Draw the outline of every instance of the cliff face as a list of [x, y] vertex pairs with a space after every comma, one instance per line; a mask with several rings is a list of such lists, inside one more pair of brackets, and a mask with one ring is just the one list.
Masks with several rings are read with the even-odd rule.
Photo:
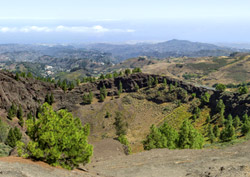
[[44, 102], [44, 99], [47, 94], [53, 93], [56, 103], [55, 105], [56, 109], [66, 108], [70, 110], [74, 109], [74, 105], [82, 103], [82, 97], [84, 93], [91, 91], [98, 96], [99, 90], [104, 84], [107, 89], [109, 95], [114, 95], [117, 91], [120, 82], [122, 82], [123, 88], [125, 92], [131, 92], [135, 91], [135, 87], [136, 83], [139, 87], [146, 87], [150, 77], [158, 78], [159, 83], [163, 83], [164, 77], [167, 81], [167, 84], [176, 84], [180, 87], [184, 89], [189, 93], [195, 93], [199, 97], [206, 92], [210, 93], [212, 95], [210, 101], [210, 107], [215, 108], [218, 100], [221, 98], [226, 106], [226, 114], [231, 113], [233, 116], [238, 115], [242, 115], [249, 112], [250, 108], [250, 95], [240, 95], [236, 93], [223, 93], [216, 91], [212, 89], [187, 83], [171, 78], [164, 76], [153, 75], [142, 73], [132, 74], [128, 76], [118, 77], [114, 79], [109, 79], [98, 81], [94, 83], [86, 83], [76, 87], [73, 90], [64, 92], [54, 84], [49, 83], [37, 80], [30, 78], [22, 78], [21, 76], [19, 81], [16, 81], [13, 74], [4, 71], [0, 71], [0, 108], [6, 110], [14, 103], [23, 107], [24, 112], [32, 111], [35, 112], [37, 107]]

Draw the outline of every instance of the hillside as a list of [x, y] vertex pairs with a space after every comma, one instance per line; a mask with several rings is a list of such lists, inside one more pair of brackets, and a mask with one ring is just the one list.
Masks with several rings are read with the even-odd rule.
[[[122, 167], [126, 161], [115, 162], [122, 157], [130, 162], [133, 158], [138, 159], [142, 164], [139, 169], [148, 167], [149, 162], [140, 157], [148, 156], [148, 158], [159, 157], [167, 153], [169, 158], [167, 164], [178, 161], [185, 161], [179, 165], [170, 166], [175, 169], [183, 168], [182, 165], [186, 165], [186, 159], [196, 162], [202, 154], [204, 157], [203, 162], [209, 165], [197, 171], [193, 167], [191, 171], [187, 166], [179, 173], [184, 174], [190, 173], [194, 176], [201, 176], [208, 171], [217, 174], [219, 169], [222, 167], [226, 169], [221, 175], [227, 176], [233, 163], [223, 164], [229, 156], [219, 158], [218, 164], [212, 164], [209, 159], [213, 157], [211, 151], [218, 155], [224, 151], [222, 150], [215, 151], [207, 149], [201, 151], [193, 157], [195, 151], [185, 150], [177, 150], [171, 151], [167, 150], [143, 152], [145, 155], [136, 154], [126, 157], [126, 151], [125, 146], [120, 144], [116, 139], [116, 135], [114, 123], [117, 111], [122, 115], [122, 119], [126, 124], [127, 133], [126, 135], [133, 154], [144, 151], [142, 142], [150, 132], [150, 128], [152, 124], [159, 126], [166, 122], [171, 126], [178, 130], [185, 119], [190, 119], [195, 128], [202, 134], [206, 136], [208, 124], [206, 120], [209, 114], [211, 117], [211, 125], [219, 125], [219, 114], [215, 111], [220, 98], [225, 103], [225, 118], [230, 114], [235, 118], [237, 115], [242, 118], [244, 114], [250, 112], [250, 95], [246, 94], [241, 95], [237, 93], [229, 92], [222, 92], [202, 86], [196, 86], [170, 77], [143, 73], [138, 73], [116, 77], [111, 79], [104, 79], [93, 82], [82, 83], [71, 90], [64, 91], [55, 84], [34, 79], [34, 78], [21, 77], [17, 81], [14, 74], [4, 71], [0, 71], [0, 106], [1, 120], [9, 125], [9, 127], [19, 127], [23, 135], [22, 141], [27, 142], [29, 138], [25, 135], [26, 128], [19, 125], [17, 117], [11, 120], [7, 119], [7, 112], [13, 103], [22, 107], [24, 114], [24, 120], [30, 111], [35, 115], [39, 106], [44, 102], [47, 94], [54, 94], [54, 100], [53, 106], [55, 110], [66, 109], [73, 113], [73, 115], [79, 117], [82, 123], [90, 125], [90, 134], [89, 139], [90, 143], [94, 145], [94, 155], [92, 158], [92, 163], [87, 166], [91, 174], [100, 174], [106, 176], [128, 176], [133, 173], [128, 166], [121, 169], [117, 166], [115, 171], [109, 170], [110, 166], [106, 164], [120, 163]], [[240, 166], [235, 167], [233, 173], [240, 173], [243, 177], [248, 167], [245, 159], [241, 160], [241, 155], [234, 158], [242, 161]], [[83, 104], [83, 95], [92, 91], [94, 98], [91, 104]], [[240, 129], [236, 129], [236, 139], [231, 142], [232, 144], [246, 141], [247, 137], [240, 135]], [[106, 99], [102, 102], [100, 100], [100, 89], [104, 86], [106, 87], [107, 95]], [[209, 92], [211, 96], [208, 103], [203, 107], [201, 101], [202, 97]], [[219, 139], [215, 144], [211, 144], [205, 136], [205, 146], [210, 147], [221, 147]], [[200, 107], [200, 114], [198, 118], [193, 119], [195, 107]], [[150, 86], [148, 85], [152, 78], [157, 78], [158, 84]], [[118, 97], [118, 90], [120, 83], [123, 85], [122, 93]], [[171, 155], [174, 152], [180, 153], [181, 157], [177, 159]], [[156, 160], [153, 164], [161, 163], [166, 164], [166, 160]], [[148, 175], [156, 173], [156, 169], [152, 169], [152, 173], [148, 172]], [[169, 164], [168, 167], [159, 173], [169, 170]], [[5, 155], [11, 150], [5, 149]], [[236, 148], [244, 148], [239, 144]], [[228, 152], [231, 152], [233, 148], [228, 148]], [[166, 80], [166, 86], [163, 85], [164, 79]], [[188, 163], [191, 167], [194, 163]], [[140, 86], [138, 91], [136, 85]]]

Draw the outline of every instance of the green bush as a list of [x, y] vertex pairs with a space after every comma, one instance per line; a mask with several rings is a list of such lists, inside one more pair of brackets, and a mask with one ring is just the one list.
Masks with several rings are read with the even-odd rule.
[[118, 141], [122, 144], [126, 146], [126, 152], [124, 153], [128, 154], [131, 154], [131, 147], [129, 146], [129, 142], [125, 135], [121, 135], [118, 137]]
[[57, 112], [53, 111], [53, 108], [49, 104], [45, 103], [41, 108], [41, 112], [39, 112], [38, 119], [35, 121], [31, 120], [27, 120], [27, 133], [31, 140], [26, 145], [22, 142], [18, 142], [18, 154], [24, 157], [29, 157], [33, 159], [38, 160], [44, 161], [54, 166], [61, 165], [63, 168], [72, 169], [77, 166], [81, 163], [88, 163], [90, 160], [90, 156], [92, 155], [93, 149], [92, 145], [88, 144], [89, 125], [82, 126], [82, 124], [79, 118], [74, 118], [71, 113], [65, 110], [60, 110]]
[[248, 93], [248, 89], [247, 86], [240, 86], [238, 90], [239, 93], [242, 94], [247, 94]]
[[223, 84], [217, 84], [215, 89], [218, 91], [221, 91], [222, 92], [226, 90], [226, 86]]

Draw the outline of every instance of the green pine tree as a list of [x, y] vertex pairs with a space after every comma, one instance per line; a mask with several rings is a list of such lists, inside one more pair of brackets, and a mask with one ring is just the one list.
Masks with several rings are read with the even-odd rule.
[[178, 136], [178, 132], [172, 127], [167, 124], [167, 122], [165, 122], [159, 129], [162, 135], [163, 136], [167, 139], [163, 141], [166, 141], [166, 147], [169, 149], [176, 149], [177, 147]]
[[145, 141], [143, 141], [143, 145], [145, 150], [148, 150], [156, 148], [166, 148], [167, 146], [167, 140], [165, 136], [163, 136], [159, 129], [153, 124], [150, 128], [150, 132], [148, 136], [147, 136]]
[[21, 140], [22, 136], [22, 134], [19, 128], [15, 127], [13, 131], [13, 132], [15, 136], [17, 141]]
[[203, 147], [204, 139], [202, 135], [194, 128], [188, 120], [185, 120], [182, 124], [182, 125], [179, 132], [179, 143], [178, 141], [179, 148], [184, 149], [201, 149]]
[[216, 138], [218, 138], [220, 135], [220, 131], [218, 125], [215, 125], [213, 129], [213, 132]]
[[12, 127], [9, 131], [7, 138], [5, 141], [5, 144], [8, 145], [13, 148], [16, 146], [16, 141], [17, 141]]
[[135, 90], [137, 93], [139, 89], [140, 89], [137, 83], [135, 83]]
[[247, 135], [250, 131], [250, 121], [248, 120], [244, 122], [241, 129], [241, 133], [244, 135]]
[[167, 84], [167, 82], [166, 78], [164, 78], [163, 83], [164, 88], [166, 88]]
[[240, 127], [241, 123], [239, 116], [236, 116], [234, 119], [233, 126], [234, 124], [235, 129], [238, 129]]
[[89, 125], [82, 126], [82, 124], [79, 118], [75, 118], [71, 113], [65, 110], [60, 110], [56, 113], [53, 109], [47, 102], [41, 108], [41, 112], [38, 119], [34, 122], [31, 120], [27, 120], [27, 135], [31, 138], [27, 145], [18, 141], [17, 150], [19, 155], [28, 157], [33, 159], [38, 160], [44, 161], [54, 166], [58, 166], [59, 165], [67, 169], [72, 169], [79, 166], [80, 163], [83, 163], [83, 165], [89, 162], [93, 151], [93, 146], [88, 143]]
[[121, 80], [119, 83], [119, 90], [121, 94], [123, 90], [123, 86]]
[[220, 138], [223, 142], [227, 142], [232, 140], [235, 139], [236, 135], [235, 133], [235, 129], [233, 125], [232, 126], [232, 121], [230, 120], [231, 121], [227, 121], [227, 123], [223, 130], [221, 131]]
[[207, 136], [210, 142], [210, 143], [214, 143], [214, 142], [216, 138], [214, 134], [213, 129], [211, 125], [212, 124], [209, 124]]

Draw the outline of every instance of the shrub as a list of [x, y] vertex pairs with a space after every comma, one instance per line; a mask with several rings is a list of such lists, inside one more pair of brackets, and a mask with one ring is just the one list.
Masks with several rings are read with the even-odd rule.
[[247, 94], [248, 93], [248, 89], [247, 86], [240, 86], [238, 90], [239, 93], [242, 94]]
[[126, 125], [123, 121], [122, 118], [122, 114], [120, 112], [116, 112], [115, 121], [114, 123], [116, 131], [116, 134], [118, 137], [122, 135], [126, 135]]
[[209, 103], [210, 101], [211, 94], [210, 96], [210, 94], [206, 92], [202, 97], [201, 95], [201, 101], [203, 105], [205, 105]]
[[35, 122], [32, 120], [27, 120], [27, 133], [31, 140], [26, 144], [19, 142], [18, 145], [18, 154], [24, 157], [29, 157], [33, 159], [38, 160], [44, 161], [54, 166], [61, 165], [63, 168], [72, 169], [77, 166], [81, 163], [88, 163], [90, 160], [90, 156], [92, 155], [93, 149], [92, 145], [88, 144], [89, 125], [82, 126], [81, 122], [79, 118], [74, 118], [71, 113], [65, 110], [60, 110], [57, 112], [53, 111], [53, 108], [49, 104], [45, 103], [41, 108], [41, 112], [39, 114], [39, 118]]
[[226, 90], [226, 86], [223, 84], [217, 84], [215, 89], [218, 91], [221, 91], [222, 92]]
[[128, 154], [126, 155], [131, 154], [131, 147], [129, 146], [129, 142], [125, 135], [121, 135], [118, 137], [118, 141], [126, 147], [125, 149], [124, 147], [125, 153]]
[[93, 100], [93, 93], [91, 92], [88, 93], [90, 94], [84, 94], [83, 97], [83, 103], [86, 104], [91, 104]]
[[1, 120], [1, 117], [0, 119], [0, 142], [5, 142], [6, 139], [8, 135], [8, 125]]
[[130, 69], [126, 69], [125, 72], [126, 76], [127, 75], [131, 74], [131, 70]]

